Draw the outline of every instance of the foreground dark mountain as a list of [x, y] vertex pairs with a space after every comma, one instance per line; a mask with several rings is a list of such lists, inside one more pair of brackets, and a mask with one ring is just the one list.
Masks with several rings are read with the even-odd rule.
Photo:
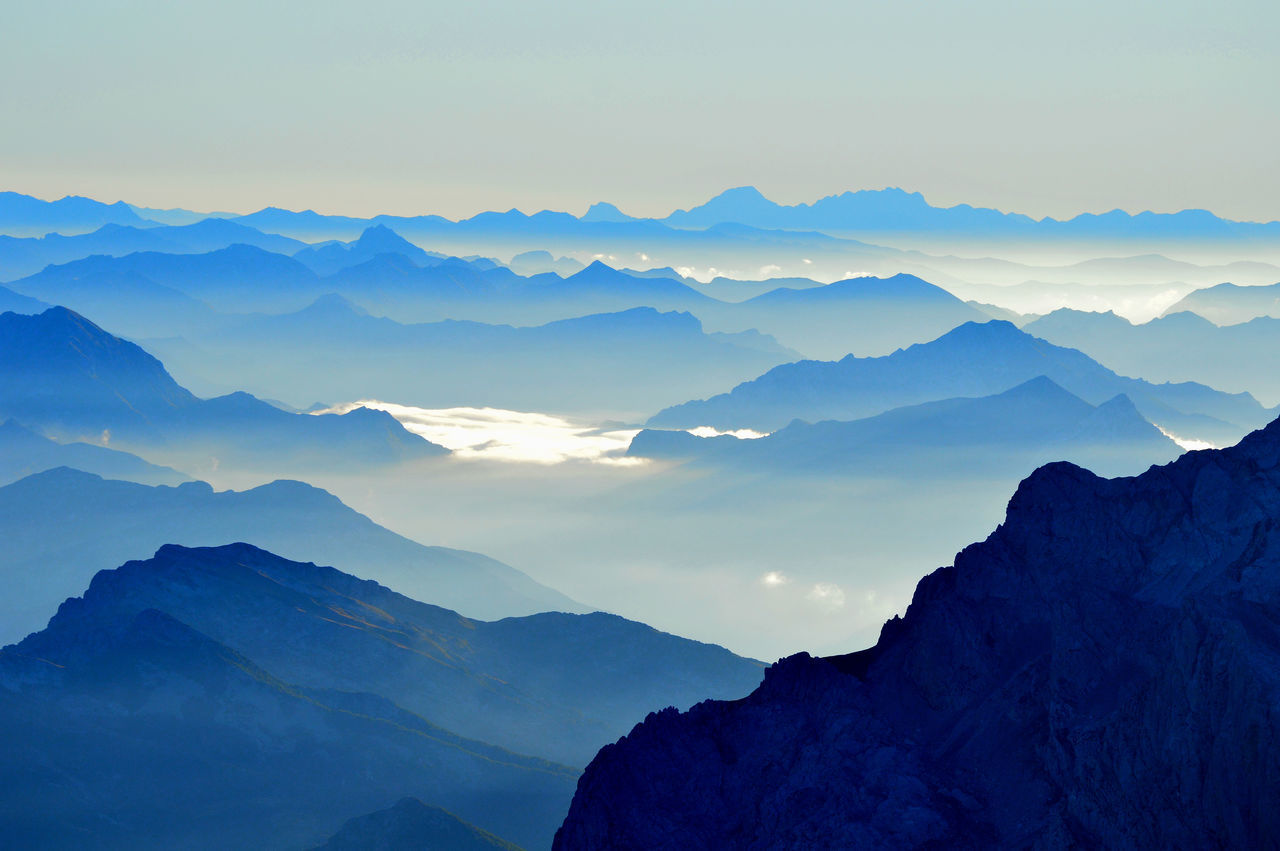
[[699, 463], [784, 474], [886, 476], [922, 480], [952, 480], [965, 477], [1019, 476], [1050, 460], [1068, 459], [1103, 475], [1137, 474], [1152, 464], [1166, 463], [1181, 454], [1181, 449], [1143, 418], [1124, 395], [1094, 407], [1043, 376], [991, 397], [951, 399], [900, 408], [873, 417], [849, 422], [828, 421], [811, 424], [798, 421], [764, 438], [697, 437], [687, 432], [644, 430], [633, 439], [628, 455], [696, 459]]
[[17, 640], [42, 626], [60, 601], [81, 591], [95, 573], [172, 543], [202, 547], [244, 540], [291, 558], [322, 561], [382, 583], [402, 593], [476, 617], [491, 619], [551, 610], [581, 612], [586, 608], [513, 568], [478, 553], [422, 545], [382, 528], [323, 490], [295, 481], [278, 481], [249, 490], [216, 492], [202, 481], [174, 487], [149, 487], [131, 482], [105, 480], [89, 473], [62, 468], [34, 475], [0, 489], [0, 583], [7, 591], [0, 599], [0, 643]]
[[121, 447], [187, 471], [239, 466], [278, 472], [383, 465], [444, 454], [446, 450], [406, 431], [389, 413], [360, 408], [340, 416], [312, 416], [288, 413], [242, 392], [202, 401], [174, 381], [160, 362], [134, 344], [113, 336], [78, 314], [58, 306], [38, 315], [0, 314], [0, 417], [9, 417], [63, 440], [86, 439]]
[[444, 810], [428, 806], [413, 798], [403, 798], [390, 808], [351, 819], [327, 842], [313, 851], [421, 851], [425, 849], [441, 849], [445, 851], [521, 851], [516, 846], [464, 822]]
[[690, 704], [705, 694], [740, 695], [758, 682], [760, 667], [716, 647], [689, 642], [613, 616], [546, 614], [489, 623], [472, 621], [330, 568], [292, 562], [238, 543], [213, 549], [160, 548], [155, 557], [96, 575], [84, 597], [67, 600], [45, 630], [0, 653], [0, 703], [5, 789], [22, 789], [0, 811], [5, 836], [20, 842], [40, 836], [42, 847], [105, 847], [294, 848], [316, 845], [344, 819], [409, 794], [525, 847], [545, 847], [568, 801], [574, 770], [558, 763], [582, 763], [599, 745], [619, 735], [653, 706]]
[[601, 751], [584, 776], [555, 848], [651, 849], [850, 847], [905, 848], [1275, 848], [1280, 826], [1273, 795], [1280, 786], [1280, 702], [1278, 540], [1271, 532], [1280, 521], [1280, 420], [1228, 450], [1195, 452], [1136, 478], [1105, 480], [1064, 462], [1043, 467], [1023, 482], [1010, 502], [1006, 521], [990, 536], [920, 582], [906, 616], [889, 621], [874, 649], [820, 660], [801, 654], [771, 667], [761, 688], [744, 700], [652, 715], [622, 741]]
[[1061, 309], [1023, 326], [1025, 332], [1059, 345], [1075, 348], [1127, 375], [1139, 376], [1152, 381], [1193, 380], [1226, 390], [1247, 391], [1271, 404], [1280, 402], [1280, 375], [1274, 367], [1280, 360], [1280, 318], [1262, 316], [1241, 323], [1221, 327], [1196, 314], [1188, 312], [1173, 313], [1137, 326], [1112, 313], [1086, 313]]
[[837, 362], [804, 361], [779, 367], [726, 393], [703, 401], [693, 401], [661, 412], [649, 420], [651, 426], [685, 428], [708, 425], [721, 429], [749, 428], [771, 432], [798, 418], [809, 421], [858, 419], [905, 405], [961, 396], [989, 396], [1042, 375], [1095, 406], [1119, 395], [1126, 395], [1146, 419], [1178, 436], [1227, 443], [1267, 421], [1269, 413], [1248, 394], [1228, 394], [1194, 383], [1157, 385], [1119, 375], [1076, 350], [1055, 346], [1022, 332], [1009, 322], [967, 323], [929, 343], [916, 345], [881, 358], [847, 357]]

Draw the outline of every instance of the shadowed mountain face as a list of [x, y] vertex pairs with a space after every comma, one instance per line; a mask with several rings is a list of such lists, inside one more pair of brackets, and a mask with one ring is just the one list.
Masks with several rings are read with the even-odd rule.
[[333, 837], [313, 851], [419, 851], [423, 849], [442, 849], [446, 851], [521, 851], [518, 847], [462, 821], [444, 810], [426, 805], [414, 798], [404, 798], [390, 808], [351, 819]]
[[801, 653], [771, 667], [761, 688], [744, 700], [653, 714], [618, 744], [604, 748], [585, 773], [555, 848], [668, 849], [843, 847], [938, 848], [1039, 848], [1270, 847], [1280, 830], [1272, 800], [1280, 782], [1280, 677], [1277, 673], [1280, 537], [1280, 420], [1228, 450], [1194, 452], [1136, 478], [1105, 480], [1064, 462], [1043, 467], [1023, 482], [1010, 502], [1006, 520], [993, 534], [920, 582], [907, 615], [887, 623], [874, 649], [818, 660]]
[[[208, 550], [165, 546], [154, 557], [97, 574], [83, 598], [67, 599], [46, 629], [0, 652], [0, 695], [7, 789], [22, 776], [22, 795], [0, 812], [7, 836], [48, 836], [46, 847], [71, 846], [76, 832], [87, 830], [106, 847], [301, 847], [318, 843], [340, 823], [340, 814], [370, 810], [394, 795], [413, 795], [522, 845], [544, 848], [568, 801], [574, 769], [601, 744], [615, 738], [654, 706], [691, 704], [705, 695], [734, 696], [757, 684], [761, 666], [716, 647], [680, 639], [613, 616], [549, 614], [485, 623], [415, 601], [331, 568], [291, 562], [242, 543]], [[78, 777], [71, 791], [56, 778]], [[160, 794], [180, 776], [180, 789]]]
[[1131, 475], [1179, 456], [1181, 449], [1141, 416], [1127, 397], [1121, 395], [1099, 406], [1090, 405], [1042, 376], [993, 397], [952, 399], [895, 409], [874, 417], [850, 422], [828, 421], [811, 424], [798, 421], [762, 439], [738, 439], [731, 436], [700, 438], [686, 432], [640, 431], [627, 453], [645, 457], [697, 459], [700, 463], [785, 474], [908, 477], [918, 480], [946, 480], [971, 476], [1017, 475], [1051, 460], [1070, 460], [1103, 475]]
[[1280, 360], [1280, 318], [1264, 316], [1222, 328], [1191, 312], [1172, 313], [1137, 326], [1111, 313], [1087, 313], [1061, 309], [1022, 327], [1026, 332], [1053, 343], [1076, 348], [1123, 373], [1155, 381], [1198, 381], [1224, 390], [1249, 392], [1269, 404], [1280, 402], [1280, 375], [1274, 367]]
[[650, 426], [687, 428], [708, 425], [721, 429], [775, 430], [797, 418], [809, 421], [857, 419], [905, 405], [960, 396], [988, 396], [1042, 375], [1095, 406], [1124, 393], [1147, 420], [1179, 436], [1224, 444], [1266, 421], [1269, 413], [1248, 394], [1228, 394], [1192, 383], [1159, 385], [1120, 376], [1080, 352], [1047, 343], [1021, 331], [1009, 322], [967, 323], [929, 343], [916, 345], [882, 358], [845, 358], [837, 362], [803, 361], [778, 367], [758, 378], [705, 401], [693, 401], [660, 412], [649, 421]]
[[7, 591], [0, 601], [0, 643], [14, 641], [44, 625], [51, 610], [63, 599], [80, 591], [95, 573], [152, 551], [169, 542], [200, 547], [244, 540], [292, 558], [322, 561], [376, 580], [408, 595], [480, 618], [498, 618], [552, 610], [580, 612], [586, 608], [507, 565], [477, 553], [418, 544], [373, 523], [325, 491], [294, 481], [279, 481], [246, 491], [217, 492], [201, 481], [173, 487], [152, 487], [108, 479], [61, 467], [0, 488], [0, 579]]
[[1229, 282], [1190, 293], [1168, 309], [1165, 315], [1186, 311], [1195, 313], [1218, 325], [1232, 325], [1245, 322], [1261, 316], [1280, 318], [1280, 284], [1265, 286], [1240, 286]]
[[147, 456], [187, 470], [226, 465], [278, 471], [388, 464], [447, 453], [444, 449], [410, 433], [386, 412], [358, 409], [340, 416], [310, 416], [285, 412], [242, 392], [201, 401], [175, 382], [160, 362], [137, 346], [113, 336], [79, 315], [59, 306], [34, 317], [8, 313], [0, 315], [0, 414], [64, 439], [86, 439], [141, 451]]

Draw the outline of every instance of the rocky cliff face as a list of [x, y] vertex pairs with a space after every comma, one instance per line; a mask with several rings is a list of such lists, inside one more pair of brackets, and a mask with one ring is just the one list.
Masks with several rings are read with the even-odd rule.
[[743, 701], [702, 703], [687, 713], [659, 712], [598, 754], [581, 780], [571, 810], [556, 839], [556, 849], [839, 848], [1255, 848], [1280, 846], [1280, 433], [1280, 420], [1228, 450], [1195, 452], [1135, 478], [1107, 480], [1068, 464], [1048, 464], [1023, 482], [1010, 502], [1006, 520], [993, 534], [920, 582], [906, 616], [887, 623], [875, 648], [841, 657], [784, 659], [770, 669], [762, 686]]

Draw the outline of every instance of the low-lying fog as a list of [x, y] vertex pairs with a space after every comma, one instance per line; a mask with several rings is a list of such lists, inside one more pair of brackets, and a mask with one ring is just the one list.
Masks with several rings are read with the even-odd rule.
[[[988, 534], [1001, 519], [1013, 484], [1002, 481], [779, 478], [682, 469], [666, 462], [619, 463], [633, 429], [594, 426], [536, 413], [478, 409], [429, 410], [377, 402], [412, 429], [455, 450], [455, 455], [368, 475], [315, 475], [308, 478], [381, 524], [424, 543], [475, 550], [500, 559], [584, 603], [767, 661], [802, 650], [819, 653], [849, 652], [873, 644], [883, 622], [904, 609], [920, 576], [949, 562], [959, 548]], [[215, 487], [243, 487], [260, 483], [249, 476], [213, 475]]]

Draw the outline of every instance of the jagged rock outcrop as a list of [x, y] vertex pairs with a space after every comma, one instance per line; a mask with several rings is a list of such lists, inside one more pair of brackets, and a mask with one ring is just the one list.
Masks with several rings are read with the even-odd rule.
[[1227, 450], [1193, 452], [1135, 478], [1106, 480], [1066, 463], [1046, 465], [1020, 484], [997, 531], [921, 581], [906, 615], [888, 622], [876, 647], [839, 658], [790, 657], [772, 667], [758, 691], [738, 702], [704, 702], [686, 713], [658, 712], [596, 757], [583, 776], [555, 849], [1027, 848], [1271, 848], [1280, 841], [1280, 612], [1280, 427], [1279, 420]]

